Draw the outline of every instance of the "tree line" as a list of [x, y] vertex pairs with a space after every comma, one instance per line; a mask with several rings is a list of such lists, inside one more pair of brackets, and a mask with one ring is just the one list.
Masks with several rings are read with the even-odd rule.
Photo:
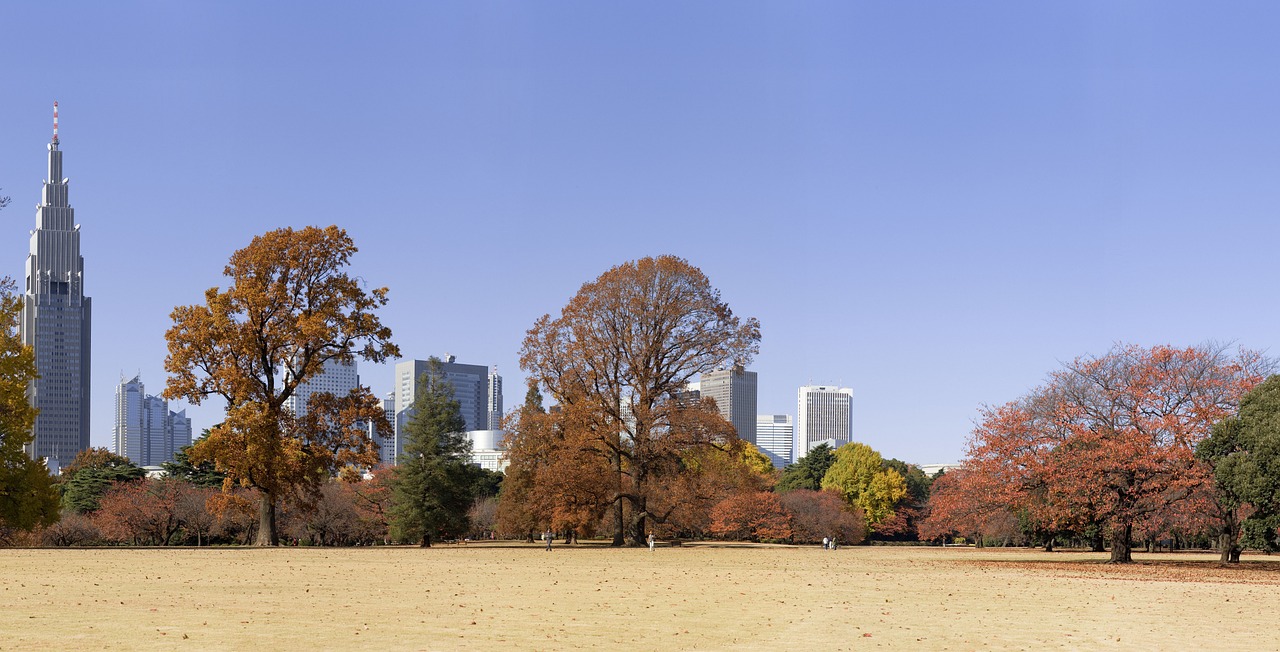
[[1212, 344], [1187, 347], [1118, 345], [1104, 355], [1078, 358], [1050, 374], [1045, 383], [1019, 399], [984, 410], [970, 440], [967, 455], [959, 468], [937, 479], [920, 532], [924, 538], [938, 540], [958, 535], [978, 539], [1015, 537], [1050, 550], [1059, 542], [1079, 542], [1101, 553], [1109, 543], [1111, 562], [1131, 562], [1134, 545], [1215, 540], [1224, 562], [1238, 562], [1243, 546], [1275, 551], [1280, 499], [1280, 377], [1264, 380], [1275, 364], [1259, 353]]

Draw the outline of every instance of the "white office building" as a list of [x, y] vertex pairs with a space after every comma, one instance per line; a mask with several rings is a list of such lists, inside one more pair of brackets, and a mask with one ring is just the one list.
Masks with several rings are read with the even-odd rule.
[[781, 468], [796, 461], [793, 456], [794, 446], [794, 424], [791, 415], [758, 415], [756, 422], [756, 446], [769, 457], [776, 468]]
[[793, 458], [798, 459], [814, 447], [825, 442], [836, 448], [852, 441], [853, 423], [853, 389], [832, 386], [809, 385], [798, 388], [796, 435]]

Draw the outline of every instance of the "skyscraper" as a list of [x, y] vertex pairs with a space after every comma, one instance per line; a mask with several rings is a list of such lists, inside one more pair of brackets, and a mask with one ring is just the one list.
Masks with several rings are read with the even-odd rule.
[[757, 373], [735, 365], [734, 368], [714, 371], [702, 374], [698, 383], [698, 390], [701, 397], [714, 399], [720, 414], [734, 426], [738, 436], [741, 440], [756, 444]]
[[[499, 416], [502, 408], [501, 377], [484, 365], [457, 364], [455, 356], [446, 354], [441, 361], [441, 371], [444, 380], [452, 386], [454, 399], [458, 401], [468, 431], [490, 429], [490, 417], [496, 409]], [[428, 360], [411, 360], [397, 363], [395, 367], [395, 400], [396, 418], [394, 422], [396, 433], [395, 449], [397, 458], [404, 450], [404, 429], [413, 413], [412, 407], [419, 390], [418, 381], [428, 369]], [[500, 427], [500, 420], [491, 427], [495, 429]]]
[[89, 447], [90, 419], [91, 299], [84, 295], [84, 262], [80, 252], [80, 227], [74, 222], [74, 211], [69, 202], [67, 179], [63, 178], [62, 153], [59, 148], [57, 102], [54, 103], [54, 134], [48, 146], [48, 175], [43, 184], [42, 199], [37, 209], [36, 228], [31, 234], [29, 254], [26, 261], [24, 306], [20, 330], [23, 343], [34, 347], [38, 377], [28, 388], [28, 400], [40, 411], [35, 421], [33, 439], [26, 451], [34, 458], [46, 458], [49, 468], [54, 471], [71, 462], [79, 451]]
[[136, 376], [129, 381], [122, 380], [116, 389], [115, 408], [115, 423], [113, 429], [113, 451], [141, 466], [157, 466], [174, 459], [175, 453], [191, 443], [192, 433], [190, 421], [185, 414], [185, 410], [178, 412], [169, 412], [167, 401], [160, 397], [147, 395], [140, 377]]
[[499, 430], [502, 426], [503, 410], [502, 385], [502, 377], [498, 375], [496, 366], [491, 369], [488, 378], [487, 392], [488, 410], [487, 429]]
[[294, 392], [287, 401], [288, 408], [295, 414], [301, 416], [306, 414], [308, 402], [313, 394], [322, 393], [329, 393], [336, 397], [346, 396], [360, 385], [356, 362], [345, 363], [337, 359], [328, 359], [320, 371], [298, 385]]
[[781, 468], [795, 461], [793, 456], [794, 436], [794, 425], [791, 415], [759, 415], [757, 419], [756, 442], [757, 447], [768, 456], [776, 468]]
[[796, 445], [793, 451], [793, 457], [798, 458], [808, 453], [809, 449], [826, 441], [835, 448], [852, 441], [853, 399], [853, 389], [812, 385], [800, 387], [798, 391], [798, 404], [796, 436]]

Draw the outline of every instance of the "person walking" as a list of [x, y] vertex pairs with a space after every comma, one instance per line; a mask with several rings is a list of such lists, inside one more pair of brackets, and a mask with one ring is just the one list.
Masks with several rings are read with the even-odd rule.
[[829, 548], [829, 539], [825, 536], [822, 541], [823, 546], [824, 550], [828, 550]]
[[648, 536], [647, 542], [651, 553], [655, 550], [655, 538], [652, 532]]
[[546, 551], [552, 551], [552, 544], [553, 536], [550, 530], [546, 530], [543, 534], [543, 538], [545, 542], [546, 547], [545, 548]]

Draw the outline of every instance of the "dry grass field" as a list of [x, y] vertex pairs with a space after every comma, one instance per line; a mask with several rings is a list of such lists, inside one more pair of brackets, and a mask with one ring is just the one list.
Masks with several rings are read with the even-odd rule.
[[588, 544], [546, 552], [534, 544], [345, 549], [0, 550], [0, 650], [156, 649], [579, 649], [826, 650], [886, 648], [948, 650], [1039, 648], [1090, 649], [1275, 649], [1280, 642], [1274, 619], [1280, 611], [1280, 559], [1249, 555], [1241, 568], [1219, 568], [1210, 554], [1139, 555], [1139, 564], [1117, 568], [1100, 563], [1104, 555], [1006, 550], [847, 547], [830, 553], [814, 547], [694, 546], [615, 550]]

